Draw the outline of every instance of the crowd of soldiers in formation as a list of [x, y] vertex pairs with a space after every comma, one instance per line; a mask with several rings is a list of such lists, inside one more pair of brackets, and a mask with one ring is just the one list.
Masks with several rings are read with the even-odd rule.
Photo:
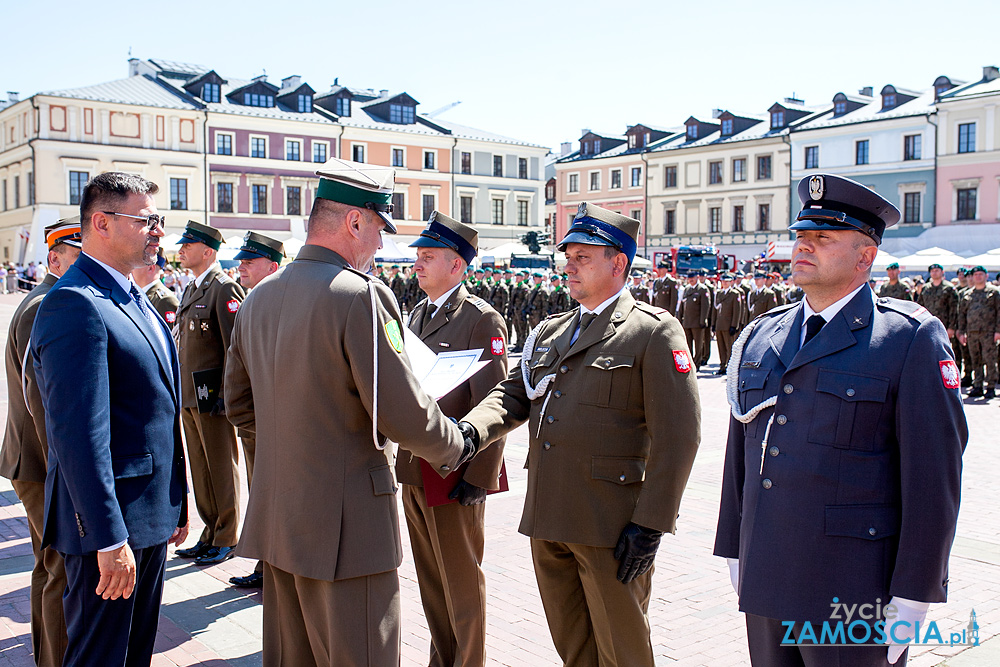
[[[724, 375], [733, 344], [748, 322], [771, 309], [803, 299], [803, 290], [778, 272], [718, 273], [701, 270], [677, 279], [669, 273], [659, 278], [653, 271], [634, 271], [627, 287], [634, 298], [672, 312], [684, 327], [693, 361], [698, 369], [709, 362], [712, 338], [716, 339], [720, 360], [716, 375]], [[888, 279], [879, 284], [873, 279], [870, 285], [878, 296], [915, 301], [941, 320], [951, 337], [956, 360], [962, 373], [962, 387], [971, 389], [969, 396], [993, 398], [1000, 371], [994, 334], [1000, 333], [1000, 275], [976, 288], [972, 269], [959, 269], [955, 278], [945, 281], [943, 270], [935, 264], [929, 268], [929, 276], [900, 277], [898, 265], [888, 266]], [[565, 282], [567, 276], [554, 272], [469, 267], [466, 286], [470, 293], [485, 300], [506, 319], [512, 352], [520, 351], [529, 332], [547, 316], [576, 308]], [[392, 290], [403, 312], [409, 312], [425, 297], [410, 266], [377, 266], [378, 277]]]

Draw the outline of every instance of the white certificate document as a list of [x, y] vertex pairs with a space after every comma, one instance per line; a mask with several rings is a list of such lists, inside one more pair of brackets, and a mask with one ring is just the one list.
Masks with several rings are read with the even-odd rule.
[[449, 351], [436, 354], [414, 334], [407, 327], [404, 334], [404, 345], [414, 373], [420, 381], [422, 389], [428, 394], [436, 399], [443, 397], [484, 368], [489, 365], [490, 361], [480, 361], [483, 349]]

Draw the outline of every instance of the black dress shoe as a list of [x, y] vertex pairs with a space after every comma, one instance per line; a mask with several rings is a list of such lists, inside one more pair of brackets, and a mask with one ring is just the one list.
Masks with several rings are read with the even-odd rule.
[[210, 544], [207, 544], [199, 540], [194, 546], [182, 549], [178, 549], [175, 551], [175, 555], [182, 558], [197, 558], [205, 554], [208, 550], [212, 548]]
[[263, 574], [260, 572], [252, 572], [251, 574], [240, 577], [231, 577], [229, 581], [234, 587], [247, 588], [261, 588], [263, 585]]
[[961, 383], [961, 387], [963, 388], [967, 388], [972, 386], [973, 381], [971, 377], [967, 376], [962, 378]]
[[995, 398], [995, 389], [993, 388], [988, 388], [990, 389], [986, 389], [984, 394], [984, 398], [988, 399], [992, 399]]
[[204, 553], [195, 559], [195, 564], [200, 565], [207, 565], [218, 564], [235, 556], [235, 546], [226, 546], [218, 547], [212, 546]]
[[966, 395], [970, 398], [978, 398], [984, 396], [984, 390], [981, 388], [974, 388]]

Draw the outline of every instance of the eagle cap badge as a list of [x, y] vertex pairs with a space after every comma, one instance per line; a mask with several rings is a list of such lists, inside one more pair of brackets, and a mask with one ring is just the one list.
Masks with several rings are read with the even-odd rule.
[[825, 194], [825, 182], [823, 176], [819, 175], [814, 175], [810, 177], [809, 184], [809, 194], [811, 199], [815, 201], [821, 200]]

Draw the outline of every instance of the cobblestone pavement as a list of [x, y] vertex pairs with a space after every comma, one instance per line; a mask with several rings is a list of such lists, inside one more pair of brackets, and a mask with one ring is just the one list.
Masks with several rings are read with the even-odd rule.
[[[728, 415], [723, 380], [705, 372], [699, 379], [703, 410], [703, 440], [681, 508], [677, 534], [665, 536], [657, 560], [649, 617], [657, 665], [722, 667], [748, 664], [745, 630], [724, 562], [711, 555], [716, 521]], [[946, 633], [966, 627], [971, 609], [976, 610], [983, 647], [911, 648], [910, 666], [948, 665], [954, 667], [1000, 664], [1000, 639], [986, 641], [1000, 633], [1000, 483], [1000, 401], [965, 400], [971, 435], [965, 458], [962, 511], [951, 563], [950, 598], [948, 604], [934, 605], [928, 616]], [[197, 665], [247, 667], [261, 664], [261, 593], [234, 589], [227, 584], [229, 577], [249, 573], [254, 563], [240, 557], [207, 569], [170, 555], [154, 664], [160, 667]], [[517, 532], [527, 477], [521, 467], [527, 447], [527, 431], [523, 426], [509, 437], [506, 454], [511, 492], [491, 496], [488, 502], [486, 560], [488, 595], [488, 664], [492, 667], [558, 666], [535, 585], [527, 538]], [[28, 588], [32, 557], [24, 511], [6, 480], [0, 480], [0, 667], [31, 665]], [[399, 571], [402, 601], [403, 665], [413, 667], [426, 663], [428, 633], [422, 614], [412, 561], [406, 557]], [[5, 343], [8, 322], [20, 297], [0, 296], [0, 335]], [[2, 406], [6, 410], [6, 385], [0, 383]], [[194, 513], [192, 536], [202, 529]]]

